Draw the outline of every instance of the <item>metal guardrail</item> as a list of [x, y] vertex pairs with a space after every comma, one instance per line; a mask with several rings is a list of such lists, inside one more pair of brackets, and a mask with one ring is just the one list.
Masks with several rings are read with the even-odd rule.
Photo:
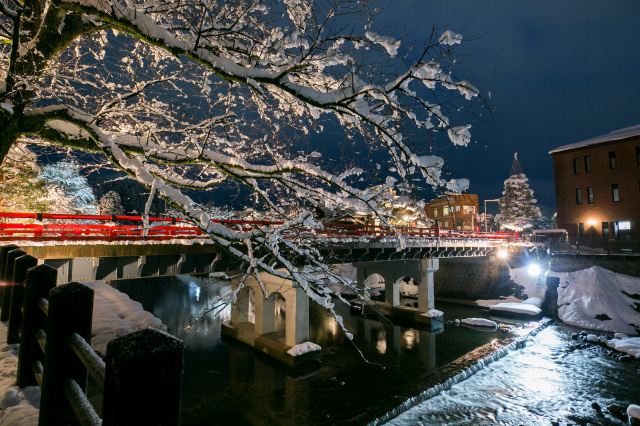
[[[75, 215], [37, 213], [14, 213], [0, 212], [0, 221], [9, 219], [14, 221], [18, 219], [34, 220], [39, 223], [18, 223], [12, 222], [0, 223], [0, 241], [110, 241], [152, 240], [163, 241], [187, 239], [208, 239], [207, 234], [190, 222], [174, 218], [150, 217], [146, 219], [141, 216]], [[393, 228], [384, 226], [331, 222], [324, 222], [320, 228], [301, 228], [286, 234], [285, 238], [326, 239], [335, 240], [358, 238], [368, 241], [375, 241], [399, 235], [409, 238], [419, 238], [445, 240], [487, 240], [513, 242], [518, 241], [518, 233], [458, 231], [441, 230], [437, 227], [431, 228], [398, 226]], [[271, 221], [220, 220], [212, 218], [212, 221], [240, 231], [250, 231], [260, 227], [276, 228], [285, 222]], [[93, 223], [59, 223], [62, 221], [88, 221]], [[57, 221], [54, 223], [44, 223], [47, 221]]]

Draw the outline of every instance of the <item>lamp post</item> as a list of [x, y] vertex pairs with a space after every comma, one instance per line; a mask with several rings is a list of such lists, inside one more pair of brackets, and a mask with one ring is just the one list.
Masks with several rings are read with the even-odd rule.
[[484, 203], [484, 211], [485, 217], [484, 221], [485, 227], [485, 232], [487, 232], [487, 202], [499, 202], [500, 200], [501, 199], [496, 199], [486, 200], [485, 198]]

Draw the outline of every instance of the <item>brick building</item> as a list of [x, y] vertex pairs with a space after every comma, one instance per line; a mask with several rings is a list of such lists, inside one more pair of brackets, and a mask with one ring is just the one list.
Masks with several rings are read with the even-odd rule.
[[584, 141], [559, 147], [549, 152], [552, 156], [553, 160], [557, 214], [557, 227], [567, 230], [570, 239], [582, 238], [605, 239], [615, 239], [640, 238], [640, 124]]
[[425, 211], [428, 217], [437, 222], [441, 230], [448, 230], [474, 231], [478, 225], [478, 221], [477, 217], [478, 211], [478, 196], [473, 194], [451, 194], [433, 200], [425, 205]]

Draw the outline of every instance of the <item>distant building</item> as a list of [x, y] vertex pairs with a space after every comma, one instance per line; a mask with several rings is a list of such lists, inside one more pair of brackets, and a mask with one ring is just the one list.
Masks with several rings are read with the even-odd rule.
[[640, 124], [584, 141], [559, 147], [549, 152], [552, 156], [553, 160], [557, 214], [557, 228], [566, 229], [570, 239], [583, 238], [620, 239], [640, 237]]
[[451, 230], [474, 231], [478, 225], [477, 217], [479, 200], [477, 195], [471, 194], [451, 194], [433, 200], [429, 203], [425, 204], [425, 211], [428, 217], [437, 222], [438, 226], [443, 230]]

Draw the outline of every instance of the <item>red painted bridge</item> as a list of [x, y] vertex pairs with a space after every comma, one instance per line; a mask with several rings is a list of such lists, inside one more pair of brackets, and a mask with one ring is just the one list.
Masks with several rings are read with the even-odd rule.
[[[146, 226], [142, 216], [78, 215], [35, 213], [16, 213], [0, 212], [0, 241], [18, 243], [27, 241], [42, 242], [87, 242], [92, 241], [104, 243], [130, 241], [155, 241], [198, 240], [206, 244], [208, 237], [204, 232], [192, 224], [181, 219], [161, 217], [149, 217]], [[515, 242], [519, 239], [517, 233], [495, 233], [456, 231], [443, 231], [436, 228], [404, 227], [395, 227], [395, 232], [391, 227], [332, 222], [325, 222], [321, 227], [313, 229], [297, 229], [295, 236], [299, 237], [301, 233], [310, 239], [324, 239], [336, 241], [357, 239], [363, 242], [374, 242], [396, 237], [396, 231], [408, 238], [445, 241], [482, 240], [496, 242]], [[225, 220], [211, 219], [216, 222], [238, 231], [249, 231], [256, 228], [275, 228], [280, 226], [285, 222], [267, 221]]]

